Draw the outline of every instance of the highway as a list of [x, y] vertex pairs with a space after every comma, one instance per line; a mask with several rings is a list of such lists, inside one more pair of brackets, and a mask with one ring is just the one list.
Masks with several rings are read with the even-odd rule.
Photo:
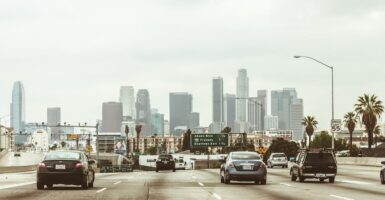
[[385, 185], [381, 185], [379, 181], [379, 167], [349, 166], [339, 166], [339, 171], [335, 183], [331, 184], [326, 181], [322, 183], [317, 180], [308, 180], [304, 183], [294, 182], [290, 181], [288, 169], [279, 169], [281, 168], [268, 169], [268, 181], [267, 185], [256, 185], [246, 182], [233, 182], [229, 185], [221, 184], [220, 182], [218, 169], [203, 170], [185, 170], [173, 172], [169, 171], [153, 172], [136, 171], [132, 173], [119, 173], [97, 174], [94, 188], [87, 190], [82, 190], [77, 186], [71, 186], [57, 185], [51, 190], [37, 190], [35, 182], [35, 172], [0, 174], [0, 199], [18, 200], [21, 199], [34, 199], [38, 200], [49, 199], [126, 199], [157, 199], [161, 200], [166, 199], [203, 199], [207, 200], [236, 199], [285, 199], [289, 200], [302, 199], [334, 199], [338, 200], [365, 199], [384, 199], [385, 195]]

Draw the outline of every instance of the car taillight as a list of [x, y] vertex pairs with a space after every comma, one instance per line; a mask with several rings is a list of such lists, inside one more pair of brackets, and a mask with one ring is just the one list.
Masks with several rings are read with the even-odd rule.
[[303, 166], [304, 169], [308, 169], [313, 168], [312, 166]]
[[46, 167], [45, 163], [39, 163], [38, 166], [38, 168], [46, 168]]
[[230, 168], [234, 168], [235, 167], [233, 163], [229, 163], [228, 167]]
[[328, 166], [329, 169], [334, 169], [336, 167], [334, 166]]
[[84, 168], [84, 164], [82, 163], [77, 163], [75, 167], [76, 168]]
[[266, 167], [265, 163], [261, 163], [260, 167], [262, 168], [266, 168]]

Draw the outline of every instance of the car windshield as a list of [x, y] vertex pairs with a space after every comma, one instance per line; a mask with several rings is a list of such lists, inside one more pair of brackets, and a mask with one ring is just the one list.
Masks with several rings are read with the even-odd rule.
[[306, 156], [306, 163], [333, 163], [335, 162], [333, 157], [331, 153], [308, 153]]
[[284, 154], [275, 154], [271, 157], [276, 158], [286, 157], [286, 155]]
[[80, 160], [80, 153], [74, 152], [50, 152], [45, 156], [45, 160]]
[[238, 160], [259, 160], [261, 159], [259, 155], [255, 153], [233, 153], [231, 159]]
[[160, 154], [159, 159], [172, 159], [172, 155], [161, 155]]

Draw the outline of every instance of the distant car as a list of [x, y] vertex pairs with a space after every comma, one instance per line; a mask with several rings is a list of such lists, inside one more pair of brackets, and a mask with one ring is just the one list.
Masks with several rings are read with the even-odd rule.
[[381, 171], [380, 172], [380, 176], [381, 184], [385, 184], [385, 161], [382, 161], [381, 164], [383, 165]]
[[342, 150], [344, 151], [340, 151], [336, 153], [336, 157], [349, 157], [350, 155], [350, 151], [348, 150]]
[[282, 168], [286, 168], [288, 167], [288, 163], [287, 156], [283, 153], [272, 153], [267, 161], [267, 164], [268, 168], [272, 168], [276, 166], [281, 166]]
[[300, 182], [304, 182], [305, 180], [310, 178], [315, 179], [319, 179], [321, 182], [328, 178], [330, 183], [334, 183], [337, 172], [337, 165], [336, 160], [332, 151], [325, 150], [321, 149], [313, 149], [311, 150], [307, 149], [305, 150], [301, 150], [297, 156], [290, 170], [291, 180], [296, 181], [298, 177]]
[[175, 172], [175, 162], [172, 155], [168, 154], [161, 154], [163, 155], [159, 155], [157, 160], [156, 161], [156, 172], [158, 172], [160, 170], [173, 170], [171, 171]]
[[259, 183], [265, 186], [267, 179], [267, 171], [265, 163], [262, 161], [261, 157], [258, 153], [252, 152], [248, 152], [241, 151], [237, 152], [231, 152], [226, 158], [221, 166], [220, 171], [220, 177], [221, 183], [229, 184], [232, 180], [237, 181], [254, 181], [256, 185]]
[[178, 157], [180, 158], [176, 158], [175, 161], [175, 168], [178, 169], [185, 170], [186, 168], [187, 163], [185, 162], [183, 157]]
[[50, 190], [53, 186], [53, 184], [80, 185], [84, 189], [88, 189], [89, 187], [93, 187], [95, 179], [95, 175], [96, 161], [94, 160], [88, 159], [88, 157], [84, 152], [76, 151], [52, 151], [47, 153], [42, 162], [38, 164], [37, 173], [37, 179], [36, 184], [38, 190], [44, 189], [45, 184]]
[[21, 155], [21, 153], [19, 152], [15, 152], [14, 155], [14, 157], [20, 157]]

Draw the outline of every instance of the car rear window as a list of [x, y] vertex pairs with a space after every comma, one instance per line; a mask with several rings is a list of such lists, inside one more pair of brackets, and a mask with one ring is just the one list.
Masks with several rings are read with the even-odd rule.
[[231, 159], [238, 160], [259, 160], [261, 159], [259, 155], [255, 153], [233, 153]]
[[330, 153], [308, 153], [306, 156], [305, 164], [306, 163], [334, 163], [335, 161], [332, 154]]
[[273, 157], [274, 158], [286, 157], [286, 155], [284, 154], [274, 154]]
[[45, 160], [80, 160], [80, 153], [74, 152], [50, 152], [45, 156]]
[[160, 154], [159, 159], [172, 159], [172, 155], [161, 155]]

